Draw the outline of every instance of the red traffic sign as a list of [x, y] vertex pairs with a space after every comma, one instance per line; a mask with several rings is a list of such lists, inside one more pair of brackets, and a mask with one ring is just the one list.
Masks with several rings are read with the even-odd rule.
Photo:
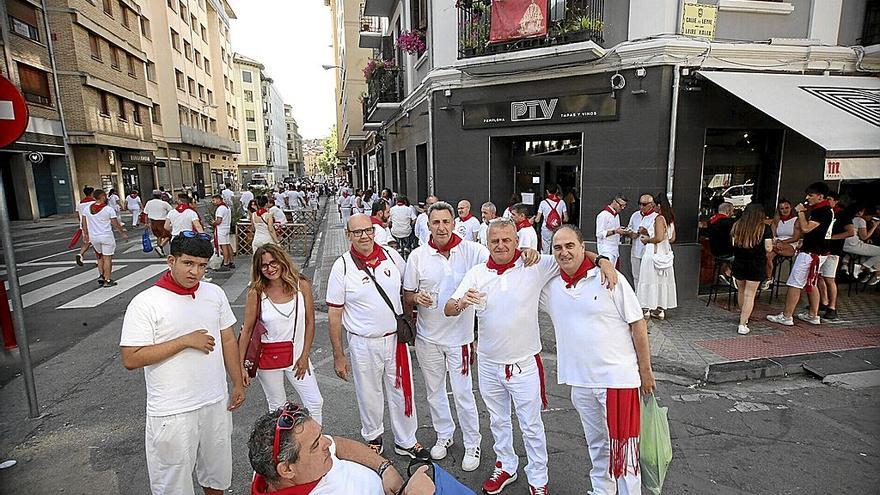
[[0, 148], [3, 148], [17, 141], [22, 135], [27, 127], [29, 120], [29, 114], [26, 102], [20, 91], [6, 78], [0, 75]]

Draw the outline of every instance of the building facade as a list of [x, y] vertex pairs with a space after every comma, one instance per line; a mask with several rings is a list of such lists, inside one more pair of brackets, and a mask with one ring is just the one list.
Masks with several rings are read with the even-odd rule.
[[324, 153], [324, 148], [320, 139], [311, 139], [303, 141], [303, 149], [304, 171], [305, 175], [312, 177], [319, 175], [321, 173], [320, 166], [321, 157]]
[[302, 138], [299, 132], [299, 128], [293, 113], [293, 109], [291, 105], [284, 104], [285, 123], [286, 127], [287, 153], [288, 159], [289, 175], [295, 177], [301, 177], [305, 175], [303, 157]]
[[287, 140], [286, 119], [284, 111], [285, 104], [281, 95], [271, 78], [266, 77], [262, 81], [261, 89], [263, 97], [263, 121], [267, 159], [267, 165], [278, 182], [289, 175]]

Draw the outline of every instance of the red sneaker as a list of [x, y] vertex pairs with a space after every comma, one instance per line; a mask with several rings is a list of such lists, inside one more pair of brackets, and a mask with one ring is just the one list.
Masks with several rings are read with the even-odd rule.
[[495, 468], [492, 474], [482, 485], [483, 491], [487, 494], [492, 495], [500, 493], [507, 485], [517, 480], [517, 473], [508, 473], [502, 469], [502, 465], [500, 461], [496, 461]]
[[546, 485], [539, 487], [535, 487], [531, 485], [529, 487], [530, 491], [530, 495], [549, 495], [549, 490], [547, 486], [548, 485]]

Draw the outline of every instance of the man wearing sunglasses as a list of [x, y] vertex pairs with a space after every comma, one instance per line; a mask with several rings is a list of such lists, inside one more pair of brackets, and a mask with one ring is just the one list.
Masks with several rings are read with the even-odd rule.
[[[224, 291], [216, 285], [201, 281], [214, 248], [208, 234], [182, 230], [172, 241], [167, 271], [156, 283], [133, 298], [125, 312], [120, 343], [123, 366], [130, 370], [144, 368], [147, 396], [145, 447], [152, 494], [193, 494], [193, 472], [206, 495], [222, 494], [231, 485], [232, 469], [231, 437], [232, 427], [231, 412], [243, 404], [245, 396], [236, 337], [232, 327], [236, 321]], [[226, 374], [232, 382], [231, 397], [227, 390]]]
[[612, 265], [616, 265], [619, 255], [619, 247], [621, 235], [625, 234], [625, 229], [621, 228], [619, 214], [627, 207], [627, 199], [621, 194], [617, 194], [611, 202], [597, 215], [596, 222], [596, 229], [597, 249], [600, 254], [608, 257]]
[[654, 221], [657, 215], [652, 195], [648, 194], [642, 194], [639, 199], [639, 209], [632, 214], [625, 234], [633, 240], [631, 247], [631, 262], [633, 282], [633, 287], [638, 287], [638, 283], [642, 257], [645, 249], [645, 244], [641, 242], [634, 242], [642, 235], [647, 235], [652, 238], [654, 234]]

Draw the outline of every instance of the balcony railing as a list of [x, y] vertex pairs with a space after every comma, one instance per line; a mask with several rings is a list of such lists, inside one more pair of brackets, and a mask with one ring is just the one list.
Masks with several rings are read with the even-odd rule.
[[[363, 102], [363, 114], [366, 121], [377, 121], [371, 118], [380, 103], [400, 103], [404, 95], [403, 78], [403, 73], [400, 69], [394, 68], [389, 69], [378, 69], [370, 78], [367, 83], [367, 93], [364, 97]], [[379, 117], [379, 122], [383, 119]]]
[[542, 0], [547, 2], [548, 27], [546, 36], [527, 38], [499, 43], [490, 43], [491, 0], [458, 0], [458, 58], [468, 58], [586, 41], [603, 42], [604, 16], [604, 0]]
[[360, 31], [363, 32], [380, 34], [382, 33], [381, 20], [379, 17], [365, 15], [363, 12], [364, 6], [362, 2], [361, 6], [360, 17]]

